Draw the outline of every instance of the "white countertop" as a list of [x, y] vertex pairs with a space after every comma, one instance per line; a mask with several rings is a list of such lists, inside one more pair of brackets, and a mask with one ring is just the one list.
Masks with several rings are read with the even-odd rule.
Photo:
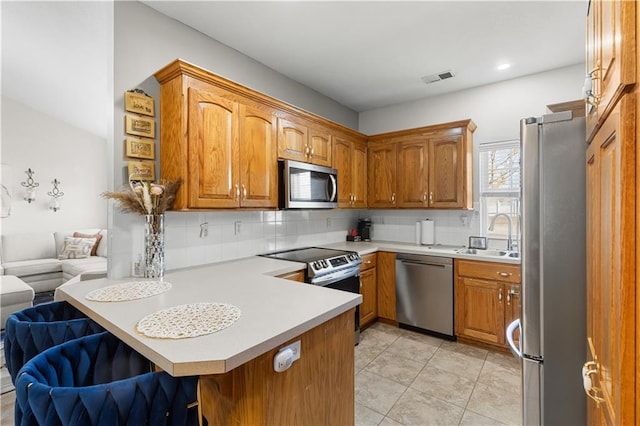
[[[85, 298], [86, 294], [98, 288], [139, 279], [130, 278], [117, 280], [103, 279], [84, 281], [59, 287], [57, 296], [58, 300], [66, 300], [170, 374], [177, 376], [215, 374], [227, 372], [350, 309], [362, 302], [361, 295], [281, 279], [273, 277], [305, 268], [303, 264], [262, 257], [253, 257], [244, 259], [166, 273], [164, 280], [172, 284], [171, 290], [156, 296], [126, 302], [93, 302]], [[156, 339], [143, 336], [134, 331], [136, 323], [147, 315], [169, 307], [198, 302], [213, 302], [228, 303], [239, 307], [242, 313], [240, 318], [230, 327], [209, 335], [184, 339]]]
[[450, 246], [441, 246], [437, 245], [431, 246], [425, 246], [407, 243], [379, 241], [365, 242], [350, 242], [347, 241], [338, 243], [322, 245], [324, 247], [343, 250], [356, 251], [361, 255], [372, 253], [378, 251], [386, 251], [390, 252], [429, 255], [443, 257], [492, 262], [515, 264], [521, 264], [520, 258], [512, 258], [504, 256], [489, 256], [482, 254], [482, 250], [478, 250], [478, 254], [464, 254], [455, 252], [463, 246], [459, 246], [456, 250]]

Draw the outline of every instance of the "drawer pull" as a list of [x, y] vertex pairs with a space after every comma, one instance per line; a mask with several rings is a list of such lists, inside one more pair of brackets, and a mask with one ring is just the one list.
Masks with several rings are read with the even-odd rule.
[[498, 299], [501, 303], [503, 298], [503, 293], [502, 289], [499, 290]]
[[373, 262], [369, 260], [364, 263], [366, 264], [370, 264]]
[[508, 277], [512, 276], [512, 273], [508, 272], [499, 272], [501, 271], [497, 272], [498, 275], [502, 277]]

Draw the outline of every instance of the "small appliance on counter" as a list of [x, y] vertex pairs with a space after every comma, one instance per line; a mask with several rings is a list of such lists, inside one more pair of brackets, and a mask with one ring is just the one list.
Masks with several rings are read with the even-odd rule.
[[372, 226], [371, 219], [367, 218], [363, 219], [358, 220], [358, 234], [361, 238], [362, 241], [371, 241], [371, 228]]

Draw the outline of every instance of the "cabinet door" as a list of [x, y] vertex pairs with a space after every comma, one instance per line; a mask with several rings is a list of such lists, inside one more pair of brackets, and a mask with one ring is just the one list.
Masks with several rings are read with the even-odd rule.
[[635, 413], [635, 378], [636, 372], [634, 346], [635, 333], [636, 261], [635, 233], [636, 197], [635, 157], [636, 119], [636, 94], [628, 94], [623, 97], [593, 138], [587, 157], [587, 177], [594, 188], [589, 189], [587, 200], [588, 236], [595, 239], [595, 244], [588, 244], [587, 292], [589, 296], [591, 312], [587, 322], [587, 338], [596, 355], [588, 361], [596, 361], [597, 371], [595, 383], [600, 389], [597, 396], [605, 400], [600, 405], [589, 399], [589, 414], [593, 416], [594, 409], [607, 424], [636, 424]]
[[395, 272], [395, 253], [389, 252], [378, 252], [377, 259], [377, 269], [378, 273], [377, 280], [378, 316], [381, 318], [393, 321], [396, 321], [396, 307]]
[[360, 325], [363, 326], [373, 322], [377, 316], [377, 268], [372, 268], [362, 272], [360, 277], [361, 287], [361, 294], [363, 297], [363, 301], [360, 307]]
[[[596, 9], [600, 7], [594, 0], [588, 8], [586, 31], [586, 74], [590, 73], [596, 69], [597, 58], [599, 54], [598, 38], [599, 28], [596, 21], [597, 17]], [[597, 105], [593, 102], [592, 98], [585, 104], [586, 110], [586, 134], [588, 139], [596, 127], [598, 120], [598, 110]], [[592, 93], [596, 94], [601, 92], [600, 87], [600, 81], [597, 77], [592, 80]]]
[[189, 100], [188, 114], [189, 154], [189, 207], [196, 208], [214, 208], [235, 207], [239, 206], [239, 183], [237, 173], [238, 167], [238, 153], [236, 140], [237, 130], [237, 105], [233, 102], [209, 92], [189, 88], [188, 94]]
[[456, 331], [459, 335], [498, 344], [504, 344], [505, 340], [504, 333], [505, 328], [504, 319], [504, 291], [503, 286], [500, 282], [463, 277], [459, 277], [456, 283], [458, 290], [456, 294], [456, 304], [458, 304], [456, 322]]
[[429, 142], [428, 164], [429, 176], [429, 207], [434, 208], [464, 208], [464, 170], [465, 164], [464, 157], [465, 153], [464, 146], [464, 140], [462, 136], [448, 136], [431, 140]]
[[347, 208], [352, 206], [353, 194], [351, 189], [352, 183], [352, 174], [353, 170], [352, 165], [352, 155], [351, 142], [343, 138], [335, 137], [333, 145], [333, 166], [338, 172], [337, 178], [338, 184], [338, 207]]
[[427, 207], [428, 166], [427, 162], [428, 150], [428, 145], [426, 141], [421, 141], [403, 142], [399, 143], [397, 148], [398, 154], [398, 160], [397, 179], [398, 183], [397, 206], [408, 208], [423, 208]]
[[332, 155], [331, 135], [329, 131], [322, 129], [317, 129], [311, 128], [308, 132], [308, 152], [307, 161], [311, 163], [323, 166], [330, 167], [332, 163]]
[[309, 150], [308, 143], [308, 132], [307, 127], [294, 122], [282, 119], [278, 119], [278, 157], [280, 158], [306, 162]]
[[351, 154], [352, 154], [351, 181], [351, 185], [353, 197], [353, 207], [360, 208], [367, 208], [367, 147], [365, 143], [361, 142], [353, 142]]
[[239, 125], [240, 189], [241, 207], [256, 207], [273, 208], [277, 207], [278, 198], [277, 187], [277, 136], [276, 117], [270, 112], [248, 107], [240, 104]]
[[396, 143], [385, 143], [381, 144], [370, 145], [368, 149], [368, 187], [369, 207], [380, 208], [391, 208], [396, 207]]

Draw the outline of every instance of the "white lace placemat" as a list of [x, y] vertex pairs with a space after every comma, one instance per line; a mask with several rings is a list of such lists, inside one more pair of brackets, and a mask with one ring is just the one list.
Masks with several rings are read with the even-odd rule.
[[196, 303], [177, 306], [156, 312], [141, 319], [136, 326], [136, 331], [148, 337], [157, 338], [178, 339], [195, 337], [213, 333], [231, 326], [241, 315], [241, 310], [233, 305], [222, 303]]
[[172, 284], [165, 281], [133, 281], [109, 286], [92, 291], [85, 296], [87, 300], [103, 302], [113, 302], [134, 300], [149, 297], [163, 293], [171, 289]]

